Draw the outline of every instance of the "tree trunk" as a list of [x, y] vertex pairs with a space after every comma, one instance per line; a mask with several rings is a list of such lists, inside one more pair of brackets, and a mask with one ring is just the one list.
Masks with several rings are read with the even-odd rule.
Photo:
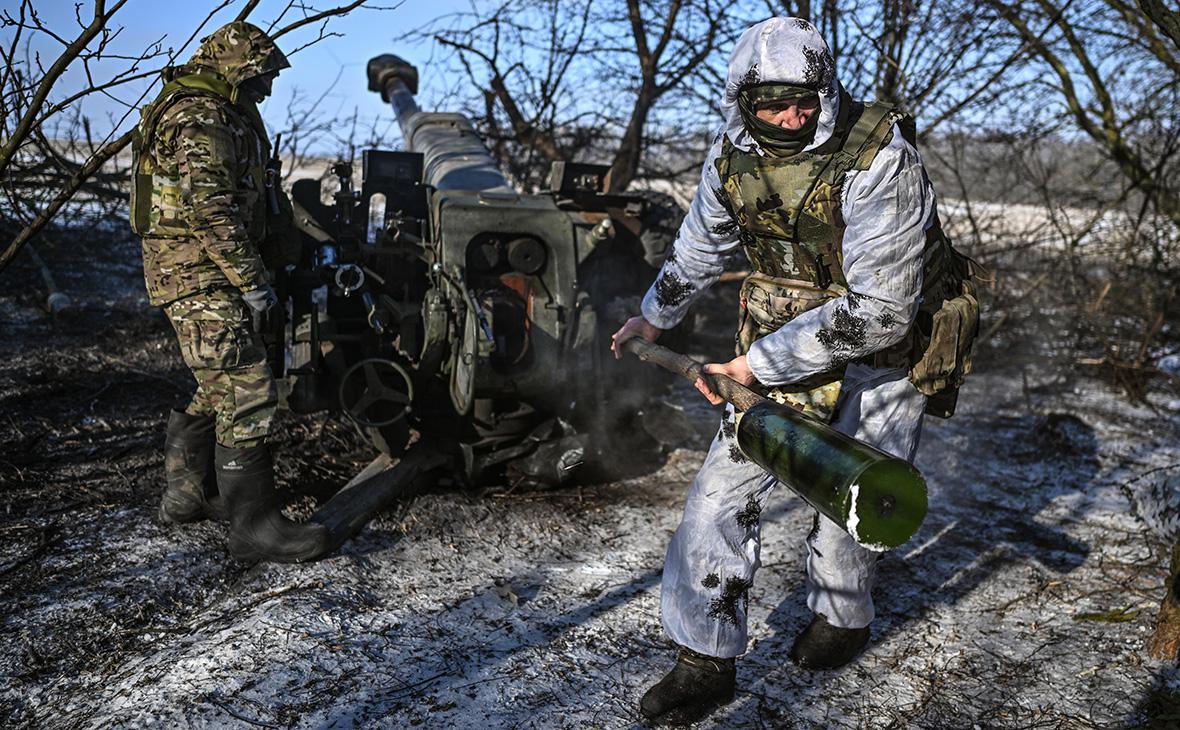
[[611, 166], [608, 192], [614, 193], [624, 191], [637, 174], [644, 147], [643, 140], [644, 127], [651, 108], [657, 97], [653, 83], [644, 83], [639, 92], [634, 109]]
[[1154, 633], [1148, 644], [1149, 654], [1154, 658], [1169, 661], [1174, 661], [1180, 658], [1180, 538], [1172, 549], [1170, 572], [1166, 585], [1166, 592], [1158, 616]]

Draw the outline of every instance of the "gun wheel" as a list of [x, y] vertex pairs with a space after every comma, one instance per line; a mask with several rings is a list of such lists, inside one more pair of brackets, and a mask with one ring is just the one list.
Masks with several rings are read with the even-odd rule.
[[340, 381], [338, 398], [342, 411], [358, 425], [367, 428], [384, 428], [404, 420], [411, 410], [413, 388], [409, 374], [395, 362], [381, 358], [368, 358], [354, 364], [346, 370]]

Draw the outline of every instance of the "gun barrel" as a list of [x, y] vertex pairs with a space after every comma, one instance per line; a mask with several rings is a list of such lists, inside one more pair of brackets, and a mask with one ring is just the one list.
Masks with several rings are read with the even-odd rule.
[[404, 81], [399, 78], [394, 78], [386, 84], [386, 94], [392, 107], [403, 134], [408, 140], [407, 125], [413, 115], [420, 113], [420, 109], [413, 94]]
[[487, 149], [470, 119], [462, 114], [421, 111], [414, 97], [417, 89], [418, 75], [416, 68], [396, 56], [386, 54], [370, 59], [367, 69], [370, 90], [380, 92], [384, 100], [390, 103], [399, 124], [407, 150], [424, 154], [424, 182], [438, 189], [516, 193]]

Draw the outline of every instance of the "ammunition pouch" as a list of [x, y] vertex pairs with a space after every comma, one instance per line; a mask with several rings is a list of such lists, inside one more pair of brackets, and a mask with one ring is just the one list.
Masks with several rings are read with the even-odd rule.
[[954, 414], [959, 388], [972, 370], [972, 350], [978, 334], [980, 312], [976, 284], [981, 278], [979, 265], [952, 248], [947, 240], [948, 269], [942, 280], [952, 288], [942, 297], [927, 297], [920, 308], [913, 330], [915, 356], [909, 374], [910, 381], [919, 391], [928, 396], [927, 414], [945, 418]]
[[[808, 281], [779, 278], [755, 272], [746, 278], [741, 288], [740, 299], [741, 312], [735, 348], [738, 355], [746, 354], [755, 341], [776, 331], [802, 313], [821, 306], [826, 302], [843, 295], [847, 290], [835, 283], [823, 289]], [[831, 422], [845, 369], [840, 367], [811, 376], [800, 382], [770, 387], [761, 391], [769, 398], [792, 407], [825, 422]]]
[[[150, 203], [152, 192], [152, 175], [139, 173], [137, 164], [132, 175], [133, 179], [130, 192], [130, 227], [134, 233], [141, 236], [146, 234], [150, 228]], [[137, 159], [140, 152], [136, 148], [132, 153]]]

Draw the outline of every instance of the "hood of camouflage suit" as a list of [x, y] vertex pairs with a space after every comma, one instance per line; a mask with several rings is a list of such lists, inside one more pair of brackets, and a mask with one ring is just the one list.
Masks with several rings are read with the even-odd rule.
[[774, 17], [750, 27], [739, 38], [729, 62], [726, 87], [721, 107], [725, 120], [724, 132], [735, 146], [746, 151], [763, 152], [744, 127], [738, 105], [738, 91], [748, 85], [775, 82], [808, 87], [816, 90], [820, 100], [819, 118], [814, 138], [804, 149], [809, 150], [821, 145], [831, 137], [836, 123], [841, 88], [835, 77], [834, 60], [826, 43], [816, 28], [809, 22], [798, 18]]
[[201, 40], [201, 45], [186, 65], [191, 69], [212, 71], [219, 75], [235, 88], [248, 79], [267, 73], [290, 67], [286, 57], [269, 36], [255, 25], [242, 21], [234, 21], [222, 27]]

